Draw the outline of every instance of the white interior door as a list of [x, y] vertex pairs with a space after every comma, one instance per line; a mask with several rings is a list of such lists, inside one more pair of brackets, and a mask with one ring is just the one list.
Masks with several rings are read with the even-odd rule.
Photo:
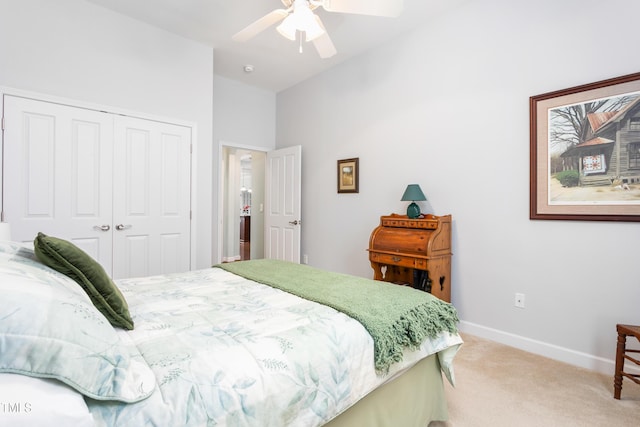
[[136, 277], [187, 271], [190, 267], [190, 190], [191, 128], [171, 124], [128, 117], [116, 117], [114, 153], [114, 188], [113, 207], [114, 229], [114, 277]]
[[272, 151], [267, 153], [265, 179], [265, 258], [283, 260], [300, 263], [301, 207], [301, 146], [295, 146]]
[[107, 272], [111, 274], [112, 256], [111, 246], [112, 234], [111, 216], [113, 116], [105, 113], [19, 97], [4, 95], [4, 182], [3, 205], [5, 221], [11, 223], [13, 240], [30, 243], [39, 232], [70, 240], [100, 262]]

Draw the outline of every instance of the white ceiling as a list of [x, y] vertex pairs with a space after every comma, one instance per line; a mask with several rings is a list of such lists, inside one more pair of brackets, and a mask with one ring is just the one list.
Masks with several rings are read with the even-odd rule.
[[[214, 48], [215, 74], [254, 86], [277, 92], [292, 86], [316, 74], [397, 36], [433, 18], [443, 9], [459, 0], [404, 0], [404, 12], [397, 18], [387, 18], [348, 14], [331, 13], [319, 8], [315, 11], [322, 20], [337, 50], [338, 54], [328, 59], [320, 59], [312, 43], [303, 43], [303, 53], [299, 53], [299, 43], [288, 40], [278, 34], [273, 26], [247, 42], [241, 43], [231, 40], [234, 34], [272, 10], [283, 7], [280, 0], [85, 0]], [[254, 65], [254, 73], [246, 74], [243, 69], [246, 64]]]

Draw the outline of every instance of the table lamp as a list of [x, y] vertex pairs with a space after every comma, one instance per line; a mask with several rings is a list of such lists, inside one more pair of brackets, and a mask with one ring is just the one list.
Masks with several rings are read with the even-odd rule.
[[400, 201], [412, 201], [412, 203], [408, 206], [407, 211], [407, 216], [412, 219], [418, 218], [421, 214], [419, 206], [414, 201], [426, 201], [427, 199], [423, 192], [418, 184], [411, 184], [407, 186], [407, 187]]

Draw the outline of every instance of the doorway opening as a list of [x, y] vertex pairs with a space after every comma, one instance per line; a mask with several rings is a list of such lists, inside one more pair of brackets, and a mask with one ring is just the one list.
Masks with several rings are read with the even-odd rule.
[[231, 146], [222, 146], [221, 158], [222, 174], [221, 184], [222, 204], [221, 214], [222, 222], [222, 230], [221, 258], [222, 262], [231, 262], [241, 260], [264, 258], [264, 198], [265, 190], [264, 185], [266, 152]]
[[250, 253], [251, 231], [252, 197], [252, 159], [253, 157], [251, 152], [241, 153], [240, 160], [240, 222], [239, 234], [240, 256], [240, 260], [247, 260], [251, 259]]

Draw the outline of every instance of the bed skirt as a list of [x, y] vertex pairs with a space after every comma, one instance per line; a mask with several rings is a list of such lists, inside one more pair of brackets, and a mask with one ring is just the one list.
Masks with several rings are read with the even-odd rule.
[[427, 427], [431, 421], [445, 421], [449, 418], [443, 380], [437, 355], [432, 355], [420, 361], [406, 372], [374, 390], [340, 415], [325, 425], [325, 427], [350, 427], [357, 426], [380, 427], [396, 426], [411, 427]]

